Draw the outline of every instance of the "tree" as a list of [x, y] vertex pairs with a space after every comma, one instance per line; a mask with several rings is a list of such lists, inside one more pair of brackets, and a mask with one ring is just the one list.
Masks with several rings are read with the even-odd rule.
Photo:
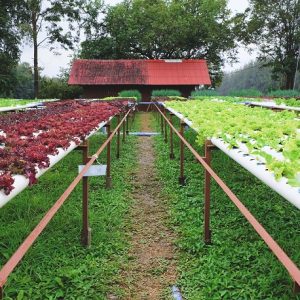
[[19, 2], [12, 0], [1, 0], [0, 3], [0, 95], [4, 96], [8, 96], [14, 84], [15, 79], [13, 75], [13, 70], [17, 64], [19, 57], [19, 36], [14, 24], [18, 22], [17, 12], [19, 7]]
[[264, 66], [271, 66], [274, 79], [280, 79], [280, 76], [284, 76], [285, 83], [283, 88], [288, 89], [292, 89], [294, 85], [294, 77], [296, 69], [298, 55], [300, 55], [299, 51], [300, 43], [300, 2], [297, 0], [279, 0], [275, 3], [271, 0], [249, 0], [250, 6], [244, 14], [240, 15], [240, 19], [245, 25], [242, 34], [242, 38], [247, 44], [252, 43], [256, 45], [259, 50], [258, 60], [264, 63]]
[[20, 64], [16, 67], [14, 71], [14, 75], [16, 79], [16, 83], [15, 83], [12, 96], [14, 97], [12, 98], [23, 99], [33, 99], [34, 95], [33, 84], [33, 75], [32, 68], [29, 63], [24, 62]]
[[102, 6], [103, 5], [101, 0], [95, 0], [91, 1], [85, 0], [66, 0], [62, 1], [58, 0], [29, 0], [25, 2], [25, 9], [20, 13], [25, 21], [21, 28], [22, 32], [33, 46], [34, 58], [34, 94], [36, 98], [38, 97], [39, 87], [39, 77], [38, 54], [39, 48], [47, 43], [52, 51], [54, 48], [54, 44], [56, 43], [63, 47], [73, 49], [74, 42], [78, 42], [81, 30], [84, 30], [86, 34], [91, 34], [92, 24], [94, 27]]
[[[230, 12], [227, 8], [227, 0], [155, 0], [151, 1], [143, 0], [125, 0], [119, 4], [109, 7], [104, 22], [104, 39], [102, 33], [91, 40], [83, 43], [81, 54], [86, 58], [133, 58], [156, 59], [207, 58], [215, 85], [219, 81], [221, 74], [221, 68], [224, 63], [224, 54], [228, 53], [232, 59], [235, 51], [235, 40], [232, 28], [233, 24], [230, 16]], [[99, 50], [89, 51], [96, 43]], [[109, 46], [112, 51], [107, 51]]]
[[271, 90], [277, 90], [280, 86], [280, 82], [272, 80], [271, 67], [262, 67], [260, 62], [254, 61], [247, 64], [238, 70], [233, 71], [228, 73], [224, 75], [221, 85], [218, 90], [221, 94], [228, 95], [232, 90], [255, 89], [260, 91], [266, 94]]
[[48, 99], [52, 98], [61, 99], [69, 99], [80, 98], [83, 92], [81, 87], [77, 86], [69, 86], [68, 83], [69, 74], [70, 68], [66, 68], [68, 69], [61, 69], [59, 74], [58, 77], [50, 78], [45, 76], [41, 78], [40, 87], [40, 98], [43, 99]]

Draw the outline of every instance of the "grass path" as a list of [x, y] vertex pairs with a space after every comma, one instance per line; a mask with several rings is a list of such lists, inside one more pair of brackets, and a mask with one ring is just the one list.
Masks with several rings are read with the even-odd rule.
[[[158, 178], [156, 171], [155, 164], [154, 141], [152, 137], [139, 137], [137, 145], [138, 152], [137, 161], [137, 169], [134, 175], [134, 180], [133, 184], [134, 188], [132, 195], [133, 201], [133, 205], [131, 213], [132, 224], [131, 233], [131, 238], [132, 244], [130, 252], [131, 259], [129, 264], [123, 275], [126, 280], [123, 284], [126, 295], [126, 299], [169, 299], [171, 293], [170, 286], [176, 282], [176, 273], [173, 241], [174, 243], [174, 235], [168, 228], [166, 224], [169, 217], [167, 213], [166, 200], [161, 194], [161, 183]], [[139, 130], [145, 132], [153, 131], [152, 124], [152, 114], [141, 113], [137, 115], [137, 122], [139, 125]]]

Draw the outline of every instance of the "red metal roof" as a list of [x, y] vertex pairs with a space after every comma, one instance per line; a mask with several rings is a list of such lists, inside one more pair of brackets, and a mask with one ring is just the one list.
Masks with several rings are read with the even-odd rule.
[[68, 83], [71, 85], [211, 85], [207, 64], [205, 60], [84, 60], [80, 59], [74, 61], [72, 67]]

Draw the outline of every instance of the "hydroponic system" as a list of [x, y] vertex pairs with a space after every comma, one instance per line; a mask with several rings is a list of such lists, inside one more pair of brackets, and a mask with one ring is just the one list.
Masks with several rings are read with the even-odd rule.
[[[188, 149], [205, 172], [204, 181], [204, 218], [203, 223], [205, 244], [211, 244], [212, 234], [210, 223], [210, 193], [211, 179], [213, 179], [243, 215], [275, 255], [291, 276], [296, 293], [300, 288], [300, 270], [230, 188], [211, 167], [212, 150], [219, 149], [289, 202], [300, 210], [300, 121], [296, 102], [262, 102], [236, 98], [208, 98], [187, 101], [166, 99], [161, 103], [158, 98], [151, 102], [144, 102], [148, 107], [152, 104], [162, 132], [154, 134], [163, 136], [166, 143], [170, 141], [170, 159], [174, 159], [174, 134], [178, 138], [180, 145], [180, 171], [179, 184], [185, 185], [185, 154], [184, 149]], [[75, 149], [83, 151], [83, 165], [81, 171], [33, 230], [0, 270], [0, 298], [3, 297], [3, 290], [8, 278], [21, 260], [79, 183], [83, 183], [82, 196], [82, 242], [84, 246], [91, 246], [91, 231], [89, 226], [88, 177], [85, 175], [106, 149], [106, 187], [111, 188], [111, 142], [116, 136], [117, 146], [117, 159], [120, 155], [121, 130], [123, 130], [123, 142], [129, 131], [129, 117], [134, 118], [136, 104], [133, 98], [108, 98], [103, 100], [95, 99], [84, 99], [28, 103], [14, 107], [2, 107], [0, 118], [0, 209], [26, 188], [37, 183], [38, 178]], [[90, 157], [88, 139], [105, 126], [106, 139]], [[190, 127], [196, 134], [195, 145], [203, 147], [205, 155], [201, 156], [185, 138], [186, 127]], [[175, 127], [173, 117], [174, 115], [180, 120]], [[115, 129], [111, 127], [112, 120], [115, 120]]]

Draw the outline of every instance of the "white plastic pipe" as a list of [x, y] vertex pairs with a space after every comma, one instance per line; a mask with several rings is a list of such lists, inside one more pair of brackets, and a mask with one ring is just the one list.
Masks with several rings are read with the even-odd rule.
[[0, 112], [14, 111], [22, 109], [37, 107], [37, 106], [41, 105], [41, 102], [35, 102], [33, 103], [29, 103], [25, 105], [14, 106], [6, 107], [0, 107]]
[[[13, 177], [15, 181], [14, 182], [13, 186], [15, 187], [14, 188], [9, 195], [5, 195], [3, 191], [0, 191], [0, 208], [2, 207], [11, 200], [17, 195], [21, 192], [29, 185], [29, 181], [25, 176], [21, 175], [14, 175]], [[72, 151], [78, 146], [75, 142], [71, 142], [69, 147], [65, 150], [61, 148], [58, 148], [59, 153], [56, 155], [49, 155], [50, 165], [49, 167], [44, 169], [36, 168], [37, 172], [36, 177], [38, 178], [41, 176], [50, 169], [58, 162], [62, 159]], [[93, 135], [100, 129], [107, 124], [107, 122], [111, 120], [114, 117], [110, 117], [108, 121], [102, 122], [98, 125], [97, 129], [94, 130], [86, 136], [86, 139], [92, 136]]]
[[[300, 210], [300, 187], [293, 187], [288, 184], [287, 178], [283, 178], [277, 182], [273, 173], [265, 169], [265, 165], [259, 163], [257, 159], [254, 155], [250, 155], [240, 149], [229, 149], [229, 145], [220, 139], [215, 138], [211, 138], [211, 142], [222, 151], [251, 173], [264, 183], [283, 197]], [[173, 109], [169, 108], [163, 103], [161, 104], [168, 109], [172, 113], [182, 120], [191, 128], [197, 132], [198, 130], [193, 126], [192, 122], [179, 113]]]
[[0, 107], [0, 112], [14, 111], [22, 109], [31, 108], [39, 106], [43, 104], [43, 103], [52, 102], [60, 101], [60, 99], [51, 99], [47, 100], [43, 100], [38, 102], [32, 102], [24, 105], [20, 105], [4, 107]]
[[251, 102], [246, 102], [254, 106], [270, 108], [277, 109], [281, 109], [295, 111], [300, 111], [300, 107], [296, 107], [288, 106], [284, 104], [278, 105], [274, 102], [270, 101], [262, 102], [253, 102], [249, 101]]
[[[239, 149], [229, 149], [228, 144], [224, 143], [221, 139], [212, 138], [211, 141], [213, 144], [243, 167], [279, 194], [299, 209], [300, 209], [300, 188], [290, 186], [287, 182], [287, 178], [283, 178], [277, 182], [273, 173], [269, 172], [264, 164], [260, 164], [257, 160], [255, 156], [247, 154]], [[266, 201], [270, 201], [268, 198]]]

